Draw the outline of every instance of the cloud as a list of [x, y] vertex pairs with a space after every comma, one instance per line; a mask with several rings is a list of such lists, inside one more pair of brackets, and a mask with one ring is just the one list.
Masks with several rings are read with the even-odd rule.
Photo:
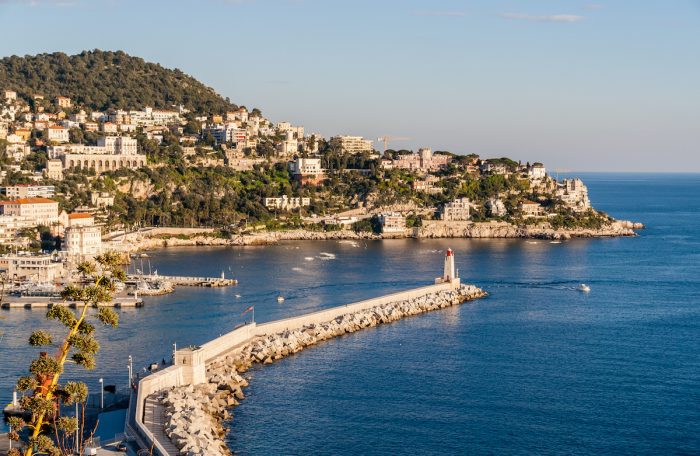
[[431, 17], [461, 17], [465, 16], [465, 13], [461, 11], [425, 11], [423, 12], [419, 12], [415, 13], [416, 16]]
[[506, 19], [519, 20], [524, 20], [534, 22], [547, 22], [570, 23], [579, 22], [585, 20], [584, 16], [569, 14], [539, 15], [535, 15], [524, 13], [501, 13], [499, 16]]
[[604, 5], [599, 3], [591, 3], [585, 5], [584, 8], [591, 11], [598, 10], [604, 8]]

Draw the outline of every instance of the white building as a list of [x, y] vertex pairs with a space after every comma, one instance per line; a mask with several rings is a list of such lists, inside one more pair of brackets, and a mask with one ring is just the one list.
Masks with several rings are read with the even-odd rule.
[[491, 198], [486, 202], [485, 206], [489, 214], [493, 217], [501, 217], [507, 215], [507, 210], [505, 205], [500, 199], [496, 198]]
[[105, 207], [110, 207], [114, 205], [114, 197], [108, 193], [102, 192], [91, 192], [91, 203], [93, 206], [102, 208]]
[[291, 197], [291, 198], [286, 195], [282, 195], [281, 197], [270, 197], [264, 198], [264, 205], [269, 209], [291, 210], [300, 208], [301, 207], [309, 206], [311, 202], [310, 198], [306, 197]]
[[51, 185], [40, 185], [18, 184], [13, 186], [0, 187], [0, 194], [1, 194], [10, 199], [27, 198], [41, 197], [46, 198], [52, 198], [55, 194], [55, 186]]
[[178, 111], [159, 110], [155, 110], [147, 106], [143, 111], [129, 111], [127, 115], [118, 116], [123, 113], [118, 113], [115, 115], [110, 115], [110, 120], [120, 123], [128, 116], [129, 122], [139, 126], [148, 126], [177, 124], [181, 123], [182, 119]]
[[539, 163], [535, 163], [529, 167], [527, 171], [528, 177], [533, 180], [540, 180], [546, 178], [546, 169], [543, 164]]
[[520, 203], [520, 208], [522, 212], [523, 218], [527, 218], [543, 216], [544, 212], [543, 207], [538, 203], [526, 200]]
[[62, 159], [63, 169], [76, 168], [90, 169], [94, 168], [97, 173], [112, 171], [122, 168], [138, 169], [146, 165], [147, 157], [142, 154], [138, 154], [137, 139], [121, 136], [108, 136], [97, 139], [98, 146], [89, 146], [78, 144], [71, 144], [63, 146], [51, 146], [47, 147], [49, 159]]
[[25, 158], [31, 153], [31, 149], [29, 145], [25, 144], [8, 144], [6, 147], [6, 152], [7, 156], [11, 157], [15, 162], [21, 162]]
[[22, 217], [32, 220], [35, 226], [40, 225], [51, 226], [59, 222], [58, 202], [50, 199], [34, 197], [36, 198], [23, 198], [15, 200], [5, 201], [0, 201], [0, 214]]
[[304, 184], [309, 184], [316, 185], [326, 178], [326, 170], [321, 167], [321, 158], [302, 158], [300, 157], [289, 163], [289, 169], [295, 179], [300, 180]]
[[100, 227], [94, 225], [94, 219], [90, 214], [76, 213], [68, 215], [68, 226], [65, 231], [64, 247], [69, 259], [77, 261], [82, 261], [93, 258], [102, 253], [102, 246], [101, 231]]
[[64, 127], [56, 126], [50, 126], [47, 130], [48, 134], [47, 139], [51, 142], [62, 143], [66, 143], [70, 141], [69, 136], [69, 129]]
[[10, 215], [0, 215], [0, 242], [7, 243], [11, 242], [17, 235], [20, 230], [28, 228], [32, 228], [36, 226], [32, 220], [25, 217], [22, 217]]
[[371, 153], [373, 150], [373, 143], [371, 140], [367, 140], [359, 136], [337, 136], [330, 139], [331, 146], [339, 147], [343, 151], [347, 153]]
[[104, 136], [97, 139], [97, 147], [101, 147], [105, 149], [105, 153], [110, 153], [120, 155], [134, 155], [138, 153], [138, 144], [137, 139], [126, 136]]
[[10, 90], [6, 90], [5, 89], [4, 94], [5, 101], [10, 102], [15, 101], [17, 98], [17, 93], [14, 91]]
[[8, 278], [15, 280], [26, 280], [35, 283], [40, 283], [53, 282], [62, 278], [66, 272], [62, 262], [52, 255], [11, 254], [0, 256], [0, 270], [5, 272]]
[[406, 228], [406, 218], [402, 215], [398, 213], [388, 213], [384, 214], [379, 214], [379, 221], [381, 225], [383, 233], [403, 233]]
[[49, 159], [45, 168], [44, 173], [45, 177], [49, 179], [54, 180], [61, 181], [63, 178], [63, 165], [60, 159]]
[[441, 211], [440, 218], [444, 221], [466, 221], [470, 219], [470, 208], [471, 204], [469, 198], [459, 198], [445, 204]]
[[559, 183], [556, 192], [556, 196], [562, 200], [567, 206], [577, 212], [582, 212], [591, 208], [590, 201], [588, 195], [588, 190], [580, 178], [575, 178], [573, 179], [564, 179], [562, 183]]
[[228, 124], [224, 125], [216, 125], [203, 129], [203, 135], [208, 133], [211, 134], [217, 144], [234, 143], [238, 144], [241, 143], [245, 143], [247, 137], [247, 133], [245, 129], [238, 128], [235, 124]]
[[284, 157], [293, 155], [298, 152], [299, 144], [298, 140], [294, 136], [294, 134], [291, 130], [286, 132], [286, 139], [279, 144], [277, 148], [279, 155]]
[[110, 122], [106, 122], [102, 124], [101, 129], [103, 133], [108, 134], [117, 134], [118, 130], [118, 128], [117, 124]]

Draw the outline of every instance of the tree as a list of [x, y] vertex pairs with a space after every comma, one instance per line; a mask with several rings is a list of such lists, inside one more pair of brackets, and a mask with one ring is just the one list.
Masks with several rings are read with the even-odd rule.
[[[125, 274], [119, 263], [119, 256], [115, 253], [106, 253], [96, 258], [96, 262], [84, 262], [79, 265], [78, 271], [81, 275], [81, 282], [67, 286], [62, 293], [63, 298], [78, 303], [75, 311], [60, 305], [51, 306], [46, 315], [47, 319], [60, 321], [67, 330], [57, 352], [53, 357], [42, 351], [29, 365], [30, 375], [17, 380], [17, 389], [23, 394], [19, 405], [31, 414], [29, 421], [15, 420], [11, 423], [13, 431], [11, 439], [20, 441], [18, 430], [28, 428], [29, 436], [24, 442], [24, 456], [31, 456], [39, 453], [54, 455], [65, 454], [65, 448], [58, 448], [49, 435], [58, 435], [58, 431], [69, 433], [77, 430], [77, 420], [58, 416], [61, 402], [67, 403], [84, 402], [87, 397], [87, 386], [81, 382], [68, 382], [62, 386], [58, 383], [66, 362], [72, 362], [90, 370], [95, 367], [95, 355], [99, 349], [99, 344], [94, 336], [95, 328], [87, 319], [95, 319], [106, 326], [118, 327], [118, 315], [111, 309], [97, 305], [111, 301], [117, 280], [125, 280]], [[31, 346], [52, 346], [54, 338], [53, 334], [43, 330], [36, 330], [28, 337]], [[76, 442], [80, 451], [81, 442]], [[54, 422], [53, 428], [48, 424]]]

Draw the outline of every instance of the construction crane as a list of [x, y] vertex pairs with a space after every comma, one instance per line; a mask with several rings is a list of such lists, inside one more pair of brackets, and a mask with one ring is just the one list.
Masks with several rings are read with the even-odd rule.
[[388, 148], [388, 145], [389, 141], [406, 141], [412, 139], [408, 137], [397, 137], [386, 135], [385, 135], [378, 138], [376, 139], [379, 141], [383, 142], [384, 150], [385, 152]]

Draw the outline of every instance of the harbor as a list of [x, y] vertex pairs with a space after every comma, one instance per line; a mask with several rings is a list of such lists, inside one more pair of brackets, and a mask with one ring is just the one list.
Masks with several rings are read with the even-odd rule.
[[[6, 267], [6, 274], [12, 279], [6, 281], [0, 295], [0, 309], [46, 309], [56, 305], [74, 308], [81, 306], [80, 302], [63, 300], [61, 293], [67, 284], [80, 283], [84, 280], [78, 272], [75, 265], [57, 256], [44, 255], [40, 258], [47, 260], [42, 263], [36, 260], [37, 256], [26, 254], [22, 254], [17, 257], [32, 267], [19, 268], [15, 262], [14, 267]], [[236, 279], [226, 278], [224, 272], [219, 276], [160, 275], [157, 270], [152, 270], [149, 256], [145, 253], [131, 256], [131, 261], [127, 268], [127, 276], [125, 282], [117, 282], [115, 297], [109, 302], [100, 303], [99, 307], [136, 308], [144, 306], [143, 297], [163, 295], [174, 292], [176, 287], [204, 287], [213, 288], [234, 286], [239, 283]]]

